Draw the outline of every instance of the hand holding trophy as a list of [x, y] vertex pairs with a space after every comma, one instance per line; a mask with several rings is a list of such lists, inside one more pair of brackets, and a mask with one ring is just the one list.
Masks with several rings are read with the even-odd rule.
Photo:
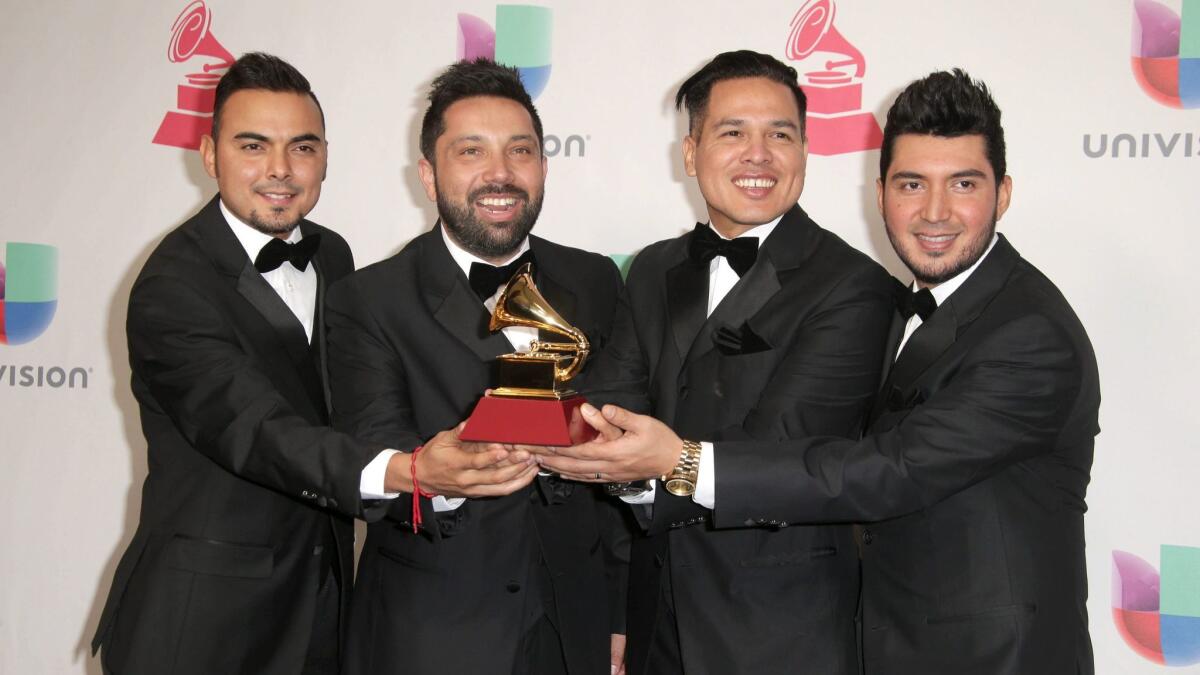
[[[491, 317], [488, 328], [493, 332], [511, 326], [533, 327], [539, 331], [539, 338], [531, 343], [528, 351], [505, 354], [498, 357], [498, 386], [480, 400], [459, 437], [463, 440], [547, 446], [566, 446], [587, 442], [597, 434], [582, 418], [579, 408], [586, 400], [567, 385], [579, 372], [591, 350], [586, 336], [557, 313], [544, 298], [533, 281], [531, 265], [527, 263], [519, 269], [502, 291]], [[567, 339], [563, 341], [544, 340], [546, 334]]]

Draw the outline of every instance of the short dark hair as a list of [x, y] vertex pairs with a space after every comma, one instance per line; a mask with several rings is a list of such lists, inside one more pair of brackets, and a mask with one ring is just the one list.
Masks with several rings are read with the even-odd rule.
[[903, 134], [917, 134], [951, 138], [969, 135], [981, 135], [984, 139], [986, 155], [993, 170], [997, 188], [1006, 174], [1005, 143], [1000, 111], [983, 81], [974, 80], [962, 69], [957, 68], [951, 71], [937, 71], [908, 85], [889, 109], [884, 130], [880, 158], [880, 178], [885, 179], [892, 160], [896, 138]]
[[489, 59], [480, 57], [472, 61], [463, 60], [451, 65], [434, 79], [428, 97], [429, 105], [423, 117], [420, 138], [420, 150], [426, 160], [435, 165], [435, 141], [446, 131], [444, 112], [455, 102], [471, 97], [490, 96], [508, 99], [519, 103], [529, 114], [537, 137], [539, 152], [544, 153], [544, 139], [542, 122], [530, 96], [524, 86], [516, 68], [499, 64]]
[[805, 136], [807, 99], [798, 82], [796, 70], [769, 55], [747, 50], [720, 53], [686, 80], [680, 87], [675, 97], [676, 110], [687, 108], [690, 134], [694, 132], [704, 116], [713, 85], [724, 80], [761, 77], [783, 85], [791, 90], [795, 98], [799, 115], [801, 137]]
[[229, 98], [239, 90], [263, 90], [275, 92], [287, 92], [310, 96], [319, 109], [323, 129], [325, 124], [323, 110], [307, 79], [294, 67], [278, 57], [262, 52], [250, 52], [239, 57], [221, 78], [216, 88], [213, 117], [212, 136], [215, 141], [218, 135], [222, 109]]

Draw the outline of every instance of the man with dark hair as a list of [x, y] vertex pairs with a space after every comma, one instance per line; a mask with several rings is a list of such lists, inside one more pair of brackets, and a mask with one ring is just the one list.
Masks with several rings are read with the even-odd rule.
[[[720, 54], [682, 84], [675, 101], [689, 112], [689, 133], [683, 140], [683, 167], [697, 179], [710, 219], [684, 236], [650, 245], [633, 262], [608, 349], [598, 358], [586, 394], [592, 402], [613, 402], [657, 417], [690, 438], [711, 442], [747, 439], [778, 441], [813, 433], [856, 437], [877, 385], [892, 302], [891, 280], [879, 266], [818, 225], [796, 204], [804, 185], [807, 147], [804, 131], [805, 101], [794, 69], [765, 54], [743, 51]], [[629, 670], [637, 674], [856, 673], [854, 616], [858, 595], [857, 557], [850, 525], [786, 527], [769, 518], [717, 523], [711, 515], [726, 501], [754, 500], [757, 485], [734, 497], [719, 482], [698, 483], [687, 475], [701, 446], [692, 446], [681, 456], [679, 444], [660, 447], [645, 476], [670, 476], [640, 495], [626, 497], [648, 532], [633, 542], [629, 604]], [[572, 478], [626, 481], [606, 466]]]
[[[718, 501], [711, 517], [721, 527], [767, 518], [783, 523], [865, 522], [857, 534], [862, 558], [862, 646], [866, 674], [985, 673], [989, 675], [1092, 674], [1094, 667], [1087, 622], [1083, 519], [1100, 399], [1096, 362], [1087, 334], [1061, 292], [994, 230], [1009, 204], [1012, 180], [1006, 175], [1000, 112], [985, 86], [958, 70], [934, 73], [906, 87], [889, 112], [884, 132], [884, 159], [877, 185], [878, 205], [893, 246], [915, 277], [913, 294], [905, 290], [892, 325], [886, 380], [873, 405], [866, 436], [859, 441], [817, 437], [781, 443], [754, 441], [716, 442], [708, 469], [716, 474]], [[657, 474], [659, 464], [633, 465], [652, 448], [677, 452], [685, 442], [658, 421], [607, 406], [602, 416], [590, 415], [612, 440], [562, 451], [578, 460], [545, 460], [545, 465], [578, 474], [612, 471], [619, 480]]]
[[[525, 262], [532, 263], [537, 286], [553, 308], [597, 344], [608, 334], [621, 282], [615, 265], [606, 258], [528, 235], [540, 211], [547, 165], [537, 113], [515, 69], [479, 60], [454, 64], [434, 80], [422, 129], [423, 155], [418, 167], [428, 198], [437, 204], [440, 223], [394, 256], [349, 276], [330, 292], [330, 364], [335, 427], [399, 450], [390, 460], [388, 473], [404, 480], [387, 518], [370, 525], [361, 558], [352, 611], [347, 665], [348, 673], [606, 675], [623, 659], [623, 554], [619, 512], [597, 489], [542, 475], [528, 455], [501, 456], [486, 472], [519, 470], [510, 481], [490, 481], [470, 450], [437, 440], [457, 440], [457, 428], [428, 440], [468, 416], [493, 377], [496, 356], [528, 348], [538, 331], [516, 326], [489, 334], [489, 317], [503, 286]], [[471, 500], [470, 484], [494, 497]]]
[[219, 194], [187, 222], [168, 234], [149, 257], [131, 290], [127, 323], [133, 389], [148, 445], [149, 471], [143, 490], [140, 524], [117, 570], [92, 648], [103, 646], [104, 671], [121, 675], [256, 675], [337, 674], [342, 622], [352, 580], [353, 516], [365, 517], [369, 462], [386, 466], [385, 445], [362, 442], [328, 428], [325, 364], [327, 356], [322, 307], [325, 287], [354, 270], [350, 249], [339, 235], [303, 218], [316, 205], [326, 172], [327, 150], [323, 117], [307, 80], [284, 60], [254, 52], [239, 58], [217, 85], [214, 135], [202, 138], [201, 154], [206, 171], [217, 180]]

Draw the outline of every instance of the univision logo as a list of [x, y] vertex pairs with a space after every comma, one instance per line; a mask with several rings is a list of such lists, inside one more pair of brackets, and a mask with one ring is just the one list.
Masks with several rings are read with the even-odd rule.
[[[458, 13], [457, 60], [471, 60], [485, 58], [516, 68], [530, 97], [536, 100], [546, 89], [551, 73], [552, 12], [550, 8], [527, 5], [496, 5], [495, 28], [482, 18], [466, 13]], [[586, 156], [586, 145], [589, 135], [571, 134], [564, 137], [552, 134], [545, 134], [543, 150], [546, 156], [581, 157]]]
[[1200, 548], [1162, 545], [1160, 552], [1161, 575], [1152, 565], [1134, 554], [1113, 550], [1112, 587], [1113, 618], [1117, 629], [1127, 644], [1141, 656], [1155, 663], [1168, 666], [1186, 666], [1200, 663]]
[[457, 56], [459, 60], [472, 60], [482, 57], [517, 68], [528, 93], [535, 99], [544, 91], [549, 80], [551, 68], [551, 42], [552, 14], [549, 8], [524, 5], [496, 5], [495, 30], [484, 19], [468, 14], [458, 13], [458, 35]]
[[1170, 4], [1181, 9], [1178, 13], [1166, 3], [1154, 0], [1134, 0], [1131, 65], [1136, 81], [1149, 96], [1160, 104], [1175, 108], [1200, 108], [1200, 0], [1177, 0]]
[[0, 344], [18, 345], [30, 342], [42, 334], [51, 323], [57, 307], [57, 270], [58, 252], [54, 246], [31, 243], [8, 242], [6, 246], [4, 259], [0, 263]]

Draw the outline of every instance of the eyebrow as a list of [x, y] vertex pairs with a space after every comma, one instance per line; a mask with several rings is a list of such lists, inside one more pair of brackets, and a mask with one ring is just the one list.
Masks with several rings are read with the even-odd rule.
[[[268, 142], [271, 140], [266, 136], [260, 133], [247, 131], [236, 134], [233, 138], [235, 139], [250, 140], [262, 142]], [[320, 142], [321, 138], [316, 134], [310, 132], [293, 137], [289, 140], [289, 144], [303, 142]]]
[[[949, 178], [987, 178], [987, 174], [981, 170], [975, 169], [966, 169], [952, 173]], [[890, 180], [925, 179], [925, 175], [917, 172], [909, 171], [899, 171], [891, 175]]]
[[[714, 123], [714, 127], [730, 126], [737, 127], [745, 126], [747, 121], [740, 118], [722, 118]], [[794, 122], [788, 119], [777, 119], [769, 122], [769, 126], [773, 128], [779, 128], [798, 129], [798, 125]]]
[[[474, 134], [469, 134], [454, 138], [450, 143], [452, 145], [464, 142], [481, 142], [485, 139], [482, 135]], [[515, 134], [509, 138], [507, 142], [530, 141], [536, 140], [533, 134]]]

